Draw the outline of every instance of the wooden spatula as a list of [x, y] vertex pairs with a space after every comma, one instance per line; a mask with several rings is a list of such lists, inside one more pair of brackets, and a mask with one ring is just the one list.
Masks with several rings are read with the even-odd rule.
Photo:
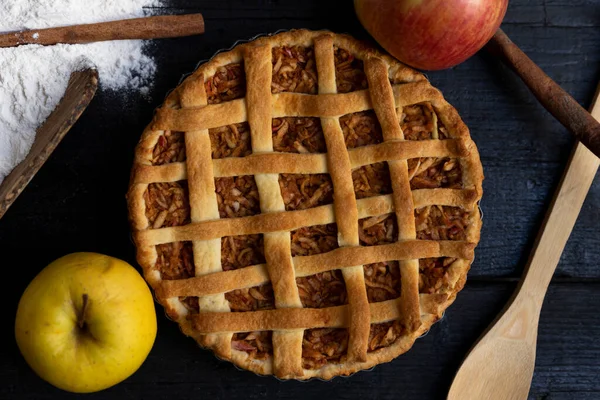
[[52, 113], [42, 125], [38, 128], [34, 142], [30, 151], [24, 160], [16, 166], [0, 185], [0, 219], [37, 172], [90, 103], [96, 91], [98, 84], [98, 72], [94, 69], [86, 69], [88, 70], [72, 72], [67, 88], [63, 97]]
[[[541, 307], [549, 284], [599, 166], [600, 160], [580, 142], [576, 142], [574, 149], [539, 234], [521, 282], [507, 307], [490, 326], [471, 350], [456, 374], [448, 395], [448, 400], [483, 400], [487, 399], [510, 400], [527, 399], [535, 364], [537, 332]], [[600, 104], [597, 91], [591, 111], [593, 117], [600, 120]]]

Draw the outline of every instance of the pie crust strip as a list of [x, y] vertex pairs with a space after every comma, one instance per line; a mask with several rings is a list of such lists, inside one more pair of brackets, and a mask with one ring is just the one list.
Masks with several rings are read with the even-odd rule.
[[[343, 247], [325, 253], [308, 256], [297, 256], [292, 258], [296, 278], [337, 269], [344, 269], [350, 266], [347, 260], [354, 259], [363, 264], [399, 260], [408, 260], [421, 258], [448, 257], [468, 260], [473, 258], [474, 244], [466, 242], [452, 241], [435, 241], [410, 240], [393, 243], [366, 247]], [[168, 297], [181, 296], [201, 296], [226, 292], [260, 285], [269, 282], [269, 275], [265, 264], [260, 264], [236, 270], [216, 272], [211, 274], [185, 279], [169, 281], [164, 281], [158, 292]]]
[[[350, 305], [338, 306], [318, 309], [312, 308], [288, 308], [240, 313], [206, 313], [201, 316], [196, 314], [191, 317], [194, 328], [198, 331], [203, 333], [218, 332], [227, 332], [264, 331], [268, 330], [281, 331], [291, 331], [310, 328], [350, 328], [353, 323], [351, 317]], [[368, 304], [372, 323], [381, 323], [401, 318], [399, 302], [400, 298], [381, 302]], [[448, 299], [448, 295], [419, 295], [418, 301], [424, 304], [424, 311], [428, 314], [433, 314], [441, 302]]]
[[[396, 107], [393, 90], [388, 77], [388, 70], [386, 64], [378, 57], [369, 57], [365, 62], [365, 71], [369, 85], [374, 111], [381, 125], [384, 143], [391, 140], [404, 140], [404, 135], [400, 127], [396, 111]], [[416, 239], [416, 234], [413, 199], [411, 192], [407, 161], [403, 160], [388, 161], [398, 231], [398, 240]], [[401, 286], [399, 305], [402, 309], [400, 323], [410, 332], [415, 331], [421, 323], [420, 317], [419, 294], [419, 259], [400, 260]], [[397, 101], [401, 102], [402, 96]]]
[[[368, 89], [341, 94], [333, 93], [322, 93], [315, 95], [288, 92], [272, 95], [272, 117], [338, 117], [348, 114], [373, 109], [371, 102], [371, 97]], [[247, 99], [238, 99], [228, 102], [209, 105], [205, 107], [197, 107], [176, 109], [165, 107], [158, 109], [151, 128], [156, 131], [163, 130], [188, 131], [203, 127], [207, 129], [239, 123], [247, 121]], [[426, 81], [392, 85], [395, 107], [401, 107], [429, 101], [434, 104], [443, 100], [440, 92], [434, 88]]]
[[[338, 232], [338, 246], [359, 246], [358, 227], [358, 212], [352, 177], [352, 167], [338, 116], [325, 116], [320, 118], [327, 149], [327, 158], [328, 170], [334, 187], [334, 211]], [[361, 263], [343, 269], [342, 273], [346, 287], [350, 317], [347, 360], [363, 362], [367, 359], [368, 342], [370, 330], [370, 312], [364, 276], [364, 271]], [[315, 39], [314, 45], [318, 79], [318, 93], [335, 94], [337, 90], [336, 84], [333, 40], [332, 36], [320, 36]]]
[[[186, 225], [147, 230], [135, 232], [134, 237], [142, 243], [153, 245], [177, 241], [194, 240], [206, 240], [235, 235], [244, 235], [274, 232], [284, 230], [288, 231], [295, 230], [301, 227], [327, 224], [335, 222], [334, 206], [328, 205], [322, 205], [311, 209], [272, 213], [236, 218], [218, 219], [194, 223]], [[417, 208], [429, 205], [461, 206], [469, 210], [475, 208], [476, 191], [449, 189], [421, 189], [412, 192], [414, 207]], [[385, 214], [396, 211], [392, 195], [384, 195], [371, 198], [358, 200], [357, 205], [359, 212], [358, 217], [361, 218]]]
[[[190, 206], [191, 223], [219, 219], [219, 214], [215, 191], [214, 175], [212, 169], [211, 144], [209, 134], [207, 129], [189, 131], [184, 134], [187, 157], [186, 163], [188, 174], [188, 183]], [[221, 237], [204, 240], [192, 240], [194, 260], [195, 275], [200, 276], [222, 271], [221, 260]], [[180, 103], [182, 107], [189, 107], [204, 106], [208, 103], [204, 83], [204, 77], [201, 73], [196, 79], [187, 79], [180, 92]], [[200, 312], [231, 312], [223, 292], [211, 295], [199, 297], [198, 302]], [[232, 334], [226, 333], [216, 333], [198, 338], [204, 345], [215, 347], [226, 356], [230, 356]]]
[[[244, 54], [247, 80], [256, 84], [247, 86], [246, 92], [248, 121], [250, 127], [252, 148], [253, 153], [273, 153], [271, 106], [271, 82], [272, 78], [271, 45], [263, 45], [245, 49]], [[291, 255], [290, 231], [279, 230], [271, 232], [264, 232], [264, 251], [267, 269], [273, 289], [276, 308], [302, 308]], [[272, 335], [273, 353], [273, 370], [277, 376], [302, 376], [304, 372], [302, 366], [302, 351], [303, 329], [297, 329], [290, 331], [274, 330]], [[276, 212], [285, 212], [285, 207], [279, 184], [279, 173], [257, 173], [253, 171], [259, 194], [261, 213], [265, 215]]]
[[[292, 38], [302, 46], [314, 45], [319, 87], [316, 95], [288, 92], [271, 95], [271, 48], [290, 41], [259, 41], [233, 49], [229, 62], [243, 62], [249, 83], [245, 98], [207, 106], [203, 74], [199, 71], [186, 79], [157, 112], [140, 143], [132, 178], [130, 209], [134, 214], [134, 236], [146, 275], [160, 299], [177, 308], [178, 321], [186, 334], [213, 348], [218, 355], [249, 367], [250, 363], [265, 373], [273, 373], [280, 377], [310, 377], [317, 373], [302, 368], [302, 339], [304, 329], [323, 327], [349, 328], [350, 342], [347, 361], [356, 364], [379, 357], [380, 350], [367, 354], [370, 324], [400, 319], [410, 330], [402, 339], [409, 348], [414, 338], [434, 321], [464, 283], [464, 274], [472, 259], [481, 224], [476, 204], [481, 195], [482, 172], [476, 147], [455, 110], [423, 76], [393, 63], [390, 59], [354, 45], [339, 35], [309, 33]], [[144, 193], [149, 183], [186, 180], [189, 186], [191, 221], [190, 225], [151, 229], [144, 214]], [[272, 117], [321, 117], [328, 154], [293, 154], [273, 152], [271, 132]], [[429, 205], [459, 206], [471, 211], [466, 242], [415, 240], [414, 209]], [[335, 191], [334, 204], [297, 211], [285, 211], [278, 183], [279, 173], [311, 174], [330, 173]], [[214, 178], [254, 174], [258, 189], [262, 214], [250, 217], [219, 219], [214, 190]], [[420, 157], [450, 157], [459, 159], [463, 173], [463, 189], [430, 189], [410, 190], [406, 160]], [[302, 308], [295, 279], [335, 269], [341, 270], [351, 299], [348, 305], [319, 309]], [[220, 262], [220, 237], [256, 233], [264, 234], [266, 263], [223, 272]], [[453, 138], [439, 141], [435, 131], [431, 139], [417, 142], [405, 140], [398, 121], [403, 107], [429, 101]], [[155, 244], [192, 240], [196, 267], [194, 278], [160, 281], [159, 272], [150, 265], [156, 262]], [[401, 298], [368, 304], [362, 264], [400, 260], [402, 278]], [[253, 155], [241, 158], [211, 159], [211, 145], [207, 129], [248, 121], [251, 129]], [[326, 253], [292, 258], [290, 248], [290, 231], [306, 226], [334, 223], [338, 225], [340, 248]], [[384, 136], [384, 143], [346, 150], [339, 120], [341, 115], [374, 109]], [[363, 60], [370, 89], [340, 94], [336, 90], [333, 43], [342, 48], [348, 47]], [[394, 194], [355, 200], [350, 170], [383, 161], [389, 162]], [[459, 259], [449, 268], [451, 290], [447, 293], [418, 294], [418, 258], [450, 257]], [[223, 294], [229, 291], [261, 285], [269, 282], [273, 284], [276, 309], [232, 314]], [[400, 231], [398, 243], [359, 247], [357, 219], [395, 213]], [[231, 349], [232, 333], [273, 329], [273, 362], [252, 360], [243, 352]], [[184, 131], [188, 160], [153, 167], [146, 159], [165, 130]], [[199, 297], [200, 314], [190, 315], [179, 299], [183, 296]], [[224, 63], [214, 59], [201, 70], [210, 77]], [[321, 373], [327, 376], [332, 370], [326, 366]], [[390, 76], [398, 82], [412, 82], [390, 84]], [[422, 319], [425, 325], [417, 329]]]
[[[256, 174], [280, 173], [299, 174], [311, 174], [328, 173], [327, 156], [323, 154], [303, 154], [269, 152], [265, 153], [257, 153], [244, 157], [219, 159], [211, 160], [215, 178]], [[382, 143], [348, 150], [351, 170], [366, 165], [386, 161], [392, 161], [423, 157], [448, 157], [459, 158], [469, 156], [470, 139], [456, 139], [421, 141], [401, 141], [393, 139]], [[186, 163], [181, 162], [157, 166], [143, 165], [137, 166], [134, 183], [176, 182], [187, 178]]]

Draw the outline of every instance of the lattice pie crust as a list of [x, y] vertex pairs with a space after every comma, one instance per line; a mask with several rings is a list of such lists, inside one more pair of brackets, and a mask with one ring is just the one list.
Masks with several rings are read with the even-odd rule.
[[179, 324], [183, 333], [244, 369], [285, 379], [333, 378], [389, 361], [406, 351], [438, 319], [464, 285], [480, 232], [479, 202], [483, 176], [477, 149], [457, 112], [421, 74], [349, 36], [323, 31], [297, 30], [256, 39], [219, 54], [201, 66], [172, 91], [142, 135], [136, 151], [127, 199], [138, 259], [146, 279], [169, 317]]

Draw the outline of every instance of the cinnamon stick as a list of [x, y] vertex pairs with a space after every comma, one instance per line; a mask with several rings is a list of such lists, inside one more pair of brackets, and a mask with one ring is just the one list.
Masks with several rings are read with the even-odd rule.
[[496, 56], [514, 71], [528, 87], [541, 104], [564, 126], [591, 151], [600, 158], [600, 123], [570, 95], [546, 74], [522, 51], [510, 39], [500, 28], [499, 29], [485, 47], [487, 51]]
[[204, 21], [201, 13], [191, 14], [143, 17], [99, 23], [68, 26], [35, 30], [29, 30], [0, 34], [0, 47], [12, 47], [27, 44], [52, 45], [60, 43], [69, 44], [81, 44], [93, 42], [116, 40], [169, 38], [195, 35], [204, 33]]

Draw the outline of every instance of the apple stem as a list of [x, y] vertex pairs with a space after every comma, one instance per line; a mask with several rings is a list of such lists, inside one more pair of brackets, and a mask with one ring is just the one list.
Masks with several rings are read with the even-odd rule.
[[81, 312], [78, 319], [78, 325], [80, 329], [84, 329], [83, 328], [85, 324], [85, 320], [88, 303], [88, 295], [84, 293], [82, 296], [83, 303], [82, 307]]

